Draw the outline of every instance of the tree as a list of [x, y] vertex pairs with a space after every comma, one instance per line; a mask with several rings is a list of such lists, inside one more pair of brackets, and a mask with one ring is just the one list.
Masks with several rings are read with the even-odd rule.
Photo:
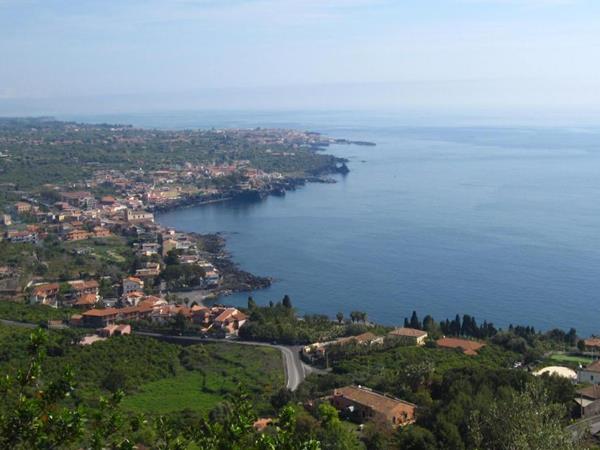
[[186, 316], [184, 315], [182, 311], [179, 311], [173, 320], [173, 328], [178, 334], [183, 335], [187, 329], [188, 327], [188, 320]]
[[585, 344], [584, 340], [579, 339], [577, 343], [577, 347], [580, 352], [584, 352], [586, 347]]
[[72, 295], [73, 291], [73, 289], [71, 285], [67, 282], [61, 282], [59, 286], [58, 299], [61, 304], [63, 302]]
[[292, 399], [292, 392], [288, 389], [282, 386], [271, 398], [271, 403], [274, 408], [278, 410], [288, 404]]
[[339, 324], [342, 324], [344, 319], [344, 315], [343, 312], [339, 312], [336, 314], [336, 318]]
[[247, 306], [249, 310], [251, 310], [255, 309], [257, 305], [255, 301], [252, 296], [250, 296], [248, 297]]
[[81, 448], [101, 449], [103, 448], [130, 449], [134, 448], [126, 436], [131, 431], [130, 424], [124, 421], [118, 406], [122, 397], [122, 392], [117, 392], [108, 399], [99, 398], [99, 408], [89, 415], [83, 408], [65, 405], [65, 401], [71, 397], [74, 391], [73, 374], [72, 370], [67, 370], [53, 382], [47, 382], [44, 378], [43, 363], [45, 359], [48, 336], [41, 328], [31, 333], [28, 349], [29, 361], [24, 371], [19, 371], [16, 376], [6, 375], [0, 383], [0, 448], [21, 449]]
[[423, 328], [425, 331], [430, 332], [435, 331], [435, 322], [432, 316], [430, 315], [426, 315], [423, 320]]
[[411, 425], [404, 428], [400, 428], [397, 432], [396, 437], [396, 442], [399, 448], [403, 450], [434, 450], [438, 449], [436, 442], [435, 436], [427, 429], [417, 425]]
[[258, 433], [254, 431], [253, 425], [257, 418], [247, 394], [242, 391], [232, 396], [226, 409], [220, 409], [218, 415], [211, 413], [208, 420], [202, 420], [199, 427], [192, 427], [189, 431], [187, 436], [190, 442], [195, 444], [195, 448], [206, 450], [242, 449], [255, 450], [279, 449], [284, 450], [319, 450], [320, 446], [318, 441], [309, 438], [296, 432], [296, 411], [290, 406], [284, 407], [276, 419], [277, 426], [272, 433]]
[[450, 326], [449, 333], [454, 336], [459, 336], [461, 332], [461, 323], [460, 316], [457, 314], [454, 320], [455, 321], [450, 322]]
[[282, 305], [287, 308], [290, 309], [292, 308], [292, 303], [290, 298], [287, 294], [283, 297], [282, 301]]
[[507, 399], [493, 401], [487, 410], [474, 411], [470, 419], [469, 430], [469, 438], [474, 449], [503, 450], [521, 449], [540, 450], [560, 449], [565, 450], [576, 449], [571, 432], [565, 429], [562, 421], [566, 413], [563, 406], [552, 402], [541, 381], [533, 381], [527, 384], [523, 392], [513, 391]]
[[165, 256], [164, 261], [165, 265], [175, 265], [179, 264], [179, 255], [180, 251], [173, 249], [168, 251], [167, 255]]
[[571, 328], [565, 337], [565, 340], [568, 345], [572, 347], [576, 345], [577, 343], [577, 333], [575, 328]]
[[319, 404], [318, 411], [318, 416], [321, 422], [321, 429], [319, 433], [319, 440], [324, 450], [354, 450], [363, 449], [364, 447], [355, 434], [349, 431], [344, 427], [339, 418], [338, 412], [333, 406], [326, 402]]
[[354, 323], [354, 322], [358, 322], [363, 321], [361, 322], [366, 322], [367, 318], [367, 316], [366, 312], [356, 311], [352, 311], [350, 314], [351, 321]]
[[77, 440], [82, 434], [83, 421], [79, 410], [58, 406], [58, 402], [66, 398], [73, 386], [72, 372], [66, 371], [60, 381], [44, 386], [42, 379], [42, 363], [45, 357], [45, 346], [47, 342], [47, 335], [42, 330], [38, 329], [31, 334], [28, 350], [30, 358], [28, 366], [24, 372], [20, 372], [14, 377], [8, 376], [2, 380], [0, 387], [0, 395], [2, 399], [0, 418], [0, 448], [28, 448], [57, 447]]
[[107, 390], [114, 393], [121, 390], [125, 389], [128, 383], [128, 378], [125, 370], [119, 367], [111, 367], [111, 368], [102, 381], [101, 384], [102, 387]]
[[411, 316], [410, 323], [410, 328], [419, 329], [421, 328], [421, 324], [418, 318], [416, 311], [413, 311]]

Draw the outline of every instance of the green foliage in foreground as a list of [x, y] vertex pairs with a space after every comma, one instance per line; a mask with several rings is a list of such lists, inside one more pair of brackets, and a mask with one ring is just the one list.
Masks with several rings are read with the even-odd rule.
[[184, 430], [162, 417], [149, 422], [140, 417], [126, 417], [120, 412], [119, 405], [121, 395], [118, 391], [109, 400], [100, 398], [97, 409], [66, 406], [75, 392], [72, 371], [68, 370], [52, 383], [45, 380], [43, 369], [46, 353], [47, 335], [39, 329], [32, 333], [28, 348], [29, 360], [24, 370], [3, 377], [0, 387], [0, 448], [23, 449], [75, 449], [79, 448], [102, 449], [133, 449], [137, 443], [148, 445], [153, 448], [181, 450], [194, 447], [208, 450], [235, 449], [263, 450], [272, 449], [294, 449], [317, 450], [321, 448], [318, 441], [306, 438], [296, 431], [296, 411], [290, 407], [285, 407], [279, 414], [276, 427], [272, 427], [269, 433], [259, 433], [254, 430], [253, 424], [257, 416], [245, 395], [241, 394], [234, 397], [226, 414], [216, 420], [202, 420], [193, 427]]
[[[115, 337], [86, 346], [78, 345], [83, 330], [66, 329], [49, 333], [47, 342], [46, 375], [49, 380], [57, 380], [68, 367], [76, 368], [73, 380], [77, 385], [77, 392], [71, 396], [74, 402], [94, 406], [99, 396], [111, 394], [120, 390], [127, 394], [124, 404], [125, 409], [136, 413], [163, 414], [178, 412], [186, 409], [198, 415], [207, 412], [218, 403], [236, 391], [240, 384], [261, 413], [273, 413], [269, 398], [284, 385], [284, 376], [280, 351], [275, 349], [223, 343], [211, 343], [183, 346], [167, 343], [156, 339], [136, 336]], [[27, 348], [30, 330], [0, 325], [0, 370], [9, 373], [23, 368], [26, 363]]]

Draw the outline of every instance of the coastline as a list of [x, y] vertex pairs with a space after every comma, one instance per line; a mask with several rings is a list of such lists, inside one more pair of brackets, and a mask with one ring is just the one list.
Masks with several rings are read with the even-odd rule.
[[[202, 234], [194, 232], [184, 232], [195, 239], [203, 242], [210, 241], [212, 246], [211, 261], [220, 272], [223, 278], [222, 283], [217, 290], [197, 289], [181, 290], [168, 292], [189, 305], [196, 304], [200, 306], [206, 306], [206, 300], [213, 300], [217, 302], [221, 299], [234, 293], [249, 292], [265, 289], [271, 286], [273, 279], [269, 276], [262, 276], [253, 274], [242, 269], [226, 250], [227, 244], [226, 240], [219, 232], [215, 233]], [[347, 175], [350, 171], [345, 158], [336, 158], [336, 162], [332, 165], [325, 168], [318, 174], [286, 178], [280, 182], [269, 185], [267, 189], [259, 191], [253, 191], [250, 195], [239, 191], [230, 191], [216, 198], [210, 198], [188, 197], [150, 208], [154, 213], [159, 213], [234, 201], [263, 201], [268, 195], [284, 196], [287, 191], [293, 191], [309, 183], [315, 183], [330, 184], [338, 182], [330, 176], [335, 174]], [[364, 144], [345, 140], [341, 140], [335, 144], [377, 145], [373, 143]]]

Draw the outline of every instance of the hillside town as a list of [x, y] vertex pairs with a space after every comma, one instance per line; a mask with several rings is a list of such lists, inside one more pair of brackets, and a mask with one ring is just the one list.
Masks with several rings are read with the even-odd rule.
[[[320, 149], [332, 143], [347, 144], [351, 141], [329, 139], [315, 133], [280, 130], [214, 130], [207, 134], [187, 131], [165, 133], [114, 126], [85, 126], [40, 122], [41, 133], [28, 122], [19, 133], [26, 138], [18, 141], [0, 131], [0, 147], [9, 166], [0, 176], [4, 184], [0, 206], [0, 305], [6, 313], [0, 319], [22, 325], [39, 316], [38, 324], [53, 331], [73, 333], [72, 345], [85, 352], [138, 336], [191, 344], [220, 342], [266, 347], [282, 352], [286, 387], [283, 397], [295, 395], [303, 410], [317, 418], [331, 407], [339, 418], [356, 427], [356, 433], [365, 440], [372, 427], [381, 427], [387, 433], [401, 433], [427, 423], [432, 396], [436, 396], [445, 365], [470, 370], [475, 367], [503, 371], [499, 379], [526, 376], [554, 383], [564, 392], [559, 399], [567, 407], [569, 420], [595, 421], [600, 415], [600, 341], [597, 337], [579, 338], [575, 330], [538, 332], [531, 327], [517, 326], [503, 330], [485, 321], [479, 325], [469, 314], [436, 323], [429, 314], [421, 322], [415, 313], [400, 326], [370, 323], [365, 312], [338, 313], [335, 320], [323, 315], [299, 315], [287, 295], [279, 302], [258, 306], [250, 296], [246, 307], [226, 305], [228, 293], [268, 288], [272, 279], [243, 271], [230, 258], [221, 235], [183, 232], [160, 224], [155, 217], [167, 209], [225, 201], [259, 201], [268, 195], [282, 195], [308, 181], [329, 182], [328, 174], [347, 172], [344, 161], [318, 158]], [[155, 144], [146, 162], [126, 156], [118, 163], [105, 164], [98, 159], [82, 162], [75, 180], [63, 171], [32, 187], [19, 175], [23, 159], [16, 156], [23, 143], [44, 153], [49, 145], [63, 150], [65, 158], [72, 146], [96, 144], [125, 151], [131, 145], [141, 152]], [[193, 152], [180, 161], [182, 146], [193, 146], [196, 139], [203, 139], [215, 147], [197, 158]], [[279, 423], [276, 416], [264, 416], [252, 422], [254, 431], [265, 434]], [[171, 160], [160, 155], [171, 146], [177, 149]], [[112, 374], [105, 383], [112, 386]]]
[[[7, 251], [0, 260], [0, 297], [60, 308], [136, 307], [146, 293], [163, 299], [171, 292], [194, 291], [194, 299], [215, 298], [232, 291], [260, 289], [270, 284], [270, 279], [251, 275], [238, 269], [225, 252], [221, 236], [184, 233], [156, 224], [154, 214], [158, 211], [182, 206], [234, 200], [247, 201], [259, 200], [268, 194], [281, 195], [308, 180], [325, 181], [321, 176], [337, 170], [336, 162], [328, 157], [316, 155], [317, 150], [334, 142], [345, 143], [349, 141], [330, 139], [316, 133], [269, 129], [159, 132], [123, 126], [96, 126], [41, 119], [4, 121], [0, 130], [0, 144], [3, 154], [0, 238]], [[46, 165], [47, 147], [53, 148], [55, 153], [68, 152], [83, 145], [98, 146], [119, 156], [121, 163], [105, 162], [102, 151], [95, 155], [80, 154], [77, 158], [88, 157], [87, 161], [79, 161], [70, 172], [63, 169], [52, 176], [48, 173], [37, 173], [50, 183], [27, 185], [21, 154], [27, 150], [28, 158]], [[148, 157], [143, 162], [128, 156], [130, 148], [144, 149]], [[173, 158], [163, 159], [161, 145], [180, 150]], [[180, 160], [181, 146], [185, 149], [196, 146], [197, 151], [184, 160]], [[313, 169], [301, 158], [324, 162], [320, 169]], [[285, 172], [262, 169], [279, 163]], [[77, 179], [70, 181], [73, 170], [79, 174]], [[24, 252], [9, 245], [24, 245]]]

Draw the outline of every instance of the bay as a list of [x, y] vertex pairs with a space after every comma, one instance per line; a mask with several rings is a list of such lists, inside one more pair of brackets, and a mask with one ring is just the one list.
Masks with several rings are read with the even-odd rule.
[[[172, 211], [158, 216], [159, 223], [179, 229], [204, 233], [223, 232], [232, 255], [244, 270], [275, 278], [272, 288], [251, 293], [260, 304], [279, 300], [287, 293], [300, 312], [334, 315], [338, 312], [367, 311], [369, 319], [388, 324], [399, 324], [416, 309], [420, 316], [430, 314], [439, 319], [467, 313], [505, 327], [510, 323], [532, 325], [541, 329], [574, 327], [583, 335], [600, 332], [597, 321], [600, 316], [600, 130], [592, 128], [517, 127], [409, 124], [393, 116], [346, 113], [185, 113], [120, 117], [122, 122], [161, 127], [281, 126], [319, 131], [331, 136], [377, 142], [377, 147], [333, 146], [326, 151], [349, 159], [350, 173], [335, 184], [310, 184], [283, 197], [270, 197], [259, 203], [225, 203]], [[229, 304], [246, 304], [247, 292], [222, 299]]]

